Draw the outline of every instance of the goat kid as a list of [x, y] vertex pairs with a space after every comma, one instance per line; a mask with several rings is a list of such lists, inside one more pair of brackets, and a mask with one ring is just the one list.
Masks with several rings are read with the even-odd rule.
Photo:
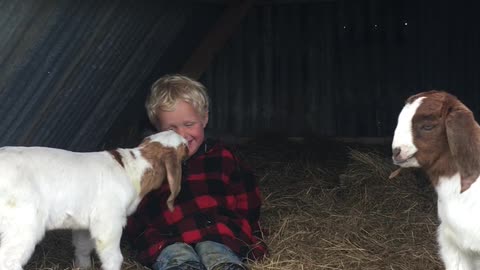
[[45, 147], [0, 147], [0, 270], [20, 270], [32, 254], [36, 245], [44, 236], [46, 230], [59, 229], [73, 229], [73, 243], [75, 247], [75, 266], [83, 268], [90, 267], [90, 254], [95, 247], [104, 270], [120, 270], [123, 259], [120, 249], [120, 239], [127, 216], [134, 212], [141, 199], [150, 191], [159, 187], [167, 177], [171, 193], [167, 201], [169, 208], [173, 210], [173, 201], [180, 191], [181, 173], [181, 162], [189, 155], [185, 139], [172, 131], [167, 131], [148, 136], [137, 148], [85, 153], [81, 153]]
[[475, 120], [472, 112], [454, 96], [442, 91], [431, 91], [419, 93], [408, 98], [404, 107], [400, 113], [392, 144], [393, 163], [401, 167], [419, 167], [425, 170], [438, 195], [438, 213], [440, 222], [437, 239], [439, 244], [441, 258], [447, 270], [469, 270], [480, 269], [480, 184], [478, 180], [480, 173], [480, 127]]

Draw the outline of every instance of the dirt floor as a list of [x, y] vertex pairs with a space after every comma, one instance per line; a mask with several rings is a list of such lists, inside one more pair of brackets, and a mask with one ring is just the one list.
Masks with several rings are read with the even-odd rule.
[[[254, 167], [261, 185], [264, 201], [262, 212], [262, 223], [265, 230], [265, 238], [270, 250], [270, 256], [263, 261], [250, 263], [252, 270], [341, 269], [392, 269], [419, 270], [442, 269], [437, 253], [435, 230], [438, 223], [436, 215], [436, 196], [424, 175], [415, 171], [403, 171], [396, 179], [388, 180], [388, 176], [395, 168], [391, 163], [389, 146], [358, 145], [318, 139], [289, 140], [268, 138], [232, 146], [242, 158]], [[71, 269], [73, 254], [69, 232], [50, 232], [38, 247], [26, 269]], [[123, 269], [143, 269], [132, 258], [126, 245], [124, 251], [125, 261]]]

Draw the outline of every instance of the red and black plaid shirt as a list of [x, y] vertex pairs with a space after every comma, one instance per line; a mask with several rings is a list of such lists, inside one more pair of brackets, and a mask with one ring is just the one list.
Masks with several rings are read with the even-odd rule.
[[259, 225], [259, 218], [261, 203], [260, 193], [256, 180], [252, 171], [243, 166], [239, 160], [226, 148], [220, 143], [207, 142], [184, 164], [181, 191], [175, 201], [175, 208], [172, 213], [167, 209], [166, 201], [169, 195], [168, 185], [164, 184], [161, 188], [151, 192], [143, 199], [137, 210], [128, 220], [126, 231], [127, 236], [138, 253], [138, 260], [147, 265], [151, 265], [167, 245], [177, 242], [182, 242], [191, 244], [208, 240], [223, 243], [242, 258], [258, 259], [264, 256], [267, 248], [261, 239], [261, 233]]

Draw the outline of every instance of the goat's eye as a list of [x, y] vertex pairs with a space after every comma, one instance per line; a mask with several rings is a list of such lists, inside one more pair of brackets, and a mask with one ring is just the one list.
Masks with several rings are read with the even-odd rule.
[[427, 131], [433, 130], [435, 126], [436, 125], [430, 124], [425, 124], [421, 126], [421, 129]]

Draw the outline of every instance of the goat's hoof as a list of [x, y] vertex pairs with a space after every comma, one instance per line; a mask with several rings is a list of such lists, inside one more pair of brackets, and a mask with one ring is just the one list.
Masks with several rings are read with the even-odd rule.
[[76, 258], [74, 262], [75, 269], [76, 268], [83, 269], [87, 269], [91, 268], [91, 261], [90, 257], [84, 257], [80, 258]]

